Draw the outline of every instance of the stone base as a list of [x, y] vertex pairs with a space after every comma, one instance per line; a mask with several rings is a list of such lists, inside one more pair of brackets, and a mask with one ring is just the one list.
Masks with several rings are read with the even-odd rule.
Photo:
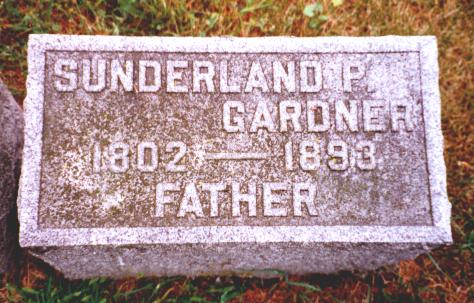
[[141, 275], [148, 276], [166, 276], [183, 275], [187, 276], [210, 275], [231, 275], [265, 277], [270, 278], [276, 275], [275, 270], [280, 270], [291, 274], [332, 273], [344, 270], [372, 270], [387, 264], [406, 259], [412, 259], [418, 255], [436, 247], [432, 245], [413, 244], [389, 244], [381, 243], [349, 244], [336, 243], [316, 244], [289, 243], [243, 244], [227, 243], [217, 245], [203, 244], [169, 245], [125, 246], [74, 246], [59, 248], [37, 248], [29, 250], [31, 254], [43, 260], [58, 270], [64, 273], [67, 278], [74, 279], [90, 278], [100, 276], [119, 278]]

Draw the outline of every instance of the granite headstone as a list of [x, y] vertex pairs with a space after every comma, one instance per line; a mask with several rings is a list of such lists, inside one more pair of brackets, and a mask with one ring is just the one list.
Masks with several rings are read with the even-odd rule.
[[0, 79], [0, 179], [0, 272], [4, 272], [9, 269], [15, 251], [18, 247], [18, 224], [16, 208], [16, 203], [21, 164], [21, 155], [23, 143], [23, 115], [21, 109], [4, 83]]
[[451, 242], [450, 205], [447, 198], [441, 127], [436, 38], [430, 37], [232, 38], [191, 38], [31, 35], [29, 39], [27, 97], [25, 103], [26, 125], [25, 159], [22, 171], [20, 207], [20, 244], [73, 279], [100, 276], [156, 275], [265, 274], [267, 269], [280, 269], [291, 273], [330, 272], [341, 270], [372, 269], [384, 264], [413, 257], [434, 247]]

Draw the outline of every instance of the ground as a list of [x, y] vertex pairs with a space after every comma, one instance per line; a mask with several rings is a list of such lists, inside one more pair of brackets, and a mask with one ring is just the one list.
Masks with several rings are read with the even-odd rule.
[[438, 38], [442, 108], [442, 127], [445, 139], [445, 158], [447, 169], [449, 199], [453, 205], [452, 224], [454, 244], [440, 248], [413, 261], [406, 261], [363, 274], [345, 272], [333, 275], [288, 276], [281, 272], [278, 279], [264, 280], [252, 278], [209, 277], [193, 279], [184, 277], [162, 278], [139, 278], [119, 280], [99, 279], [83, 281], [68, 281], [48, 266], [31, 257], [21, 256], [15, 269], [0, 278], [0, 301], [23, 302], [275, 302], [474, 302], [474, 296], [474, 102], [474, 2], [467, 0], [406, 1], [388, 0], [370, 1], [340, 0], [324, 1], [272, 0], [222, 1], [214, 0], [202, 1], [158, 0], [146, 2], [125, 0], [113, 1], [0, 1], [0, 75], [20, 104], [25, 96], [25, 82], [27, 73], [26, 44], [29, 33], [105, 34], [111, 35], [217, 36], [222, 35], [245, 36], [260, 36], [281, 35], [304, 36], [344, 35], [357, 36], [400, 35], [434, 35]]

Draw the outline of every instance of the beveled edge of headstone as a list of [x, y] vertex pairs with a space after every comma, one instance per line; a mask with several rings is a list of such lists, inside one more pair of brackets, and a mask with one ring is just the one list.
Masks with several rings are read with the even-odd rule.
[[[438, 81], [438, 70], [436, 38], [431, 36], [335, 37], [300, 38], [288, 37], [243, 38], [225, 37], [202, 38], [192, 37], [141, 37], [50, 35], [30, 35], [28, 45], [28, 65], [27, 96], [24, 103], [25, 113], [25, 144], [23, 152], [23, 162], [18, 203], [20, 227], [20, 243], [22, 247], [45, 246], [109, 245], [148, 244], [222, 243], [231, 242], [256, 242], [260, 243], [281, 242], [327, 243], [336, 242], [359, 243], [415, 243], [444, 244], [452, 242], [450, 223], [451, 205], [448, 200], [446, 188], [446, 170], [443, 155], [443, 139], [441, 129], [441, 111]], [[433, 225], [425, 226], [231, 226], [106, 228], [38, 228], [38, 208], [40, 184], [43, 117], [45, 52], [49, 50], [69, 51], [108, 51], [205, 52], [263, 53], [270, 52], [328, 53], [349, 52], [418, 52], [420, 60], [422, 90], [432, 216]]]

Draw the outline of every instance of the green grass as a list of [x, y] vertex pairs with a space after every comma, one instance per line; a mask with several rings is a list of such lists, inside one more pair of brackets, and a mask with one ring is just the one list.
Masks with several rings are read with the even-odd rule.
[[474, 296], [474, 109], [474, 2], [469, 0], [407, 1], [386, 0], [346, 1], [251, 0], [245, 1], [163, 1], [0, 1], [0, 75], [21, 105], [25, 95], [25, 81], [27, 72], [26, 49], [28, 33], [51, 33], [121, 35], [210, 36], [220, 35], [247, 36], [290, 35], [297, 36], [346, 35], [358, 36], [375, 35], [436, 35], [438, 39], [442, 106], [442, 126], [445, 138], [445, 158], [448, 170], [448, 193], [453, 206], [452, 225], [455, 244], [438, 249], [413, 261], [406, 261], [362, 275], [350, 273], [330, 275], [288, 276], [282, 272], [279, 279], [264, 280], [255, 278], [207, 277], [192, 279], [184, 277], [161, 278], [99, 279], [83, 281], [68, 281], [50, 267], [31, 257], [22, 256], [17, 267], [2, 277], [0, 288], [0, 301], [23, 302], [272, 302], [474, 302]]
[[280, 278], [267, 280], [252, 278], [245, 279], [236, 277], [206, 278], [191, 279], [184, 277], [173, 277], [157, 279], [147, 278], [141, 278], [122, 280], [113, 280], [104, 278], [76, 281], [68, 281], [54, 274], [44, 276], [40, 279], [35, 278], [35, 284], [31, 286], [20, 286], [7, 283], [5, 287], [6, 291], [5, 298], [13, 302], [36, 302], [45, 303], [62, 302], [66, 303], [73, 302], [192, 302], [241, 302], [249, 301], [243, 299], [243, 294], [256, 288], [266, 289], [267, 294], [272, 294], [277, 289], [292, 294], [297, 301], [305, 301], [310, 302], [309, 297], [312, 293], [321, 292], [320, 288], [305, 282], [291, 281], [285, 273], [279, 272]]

